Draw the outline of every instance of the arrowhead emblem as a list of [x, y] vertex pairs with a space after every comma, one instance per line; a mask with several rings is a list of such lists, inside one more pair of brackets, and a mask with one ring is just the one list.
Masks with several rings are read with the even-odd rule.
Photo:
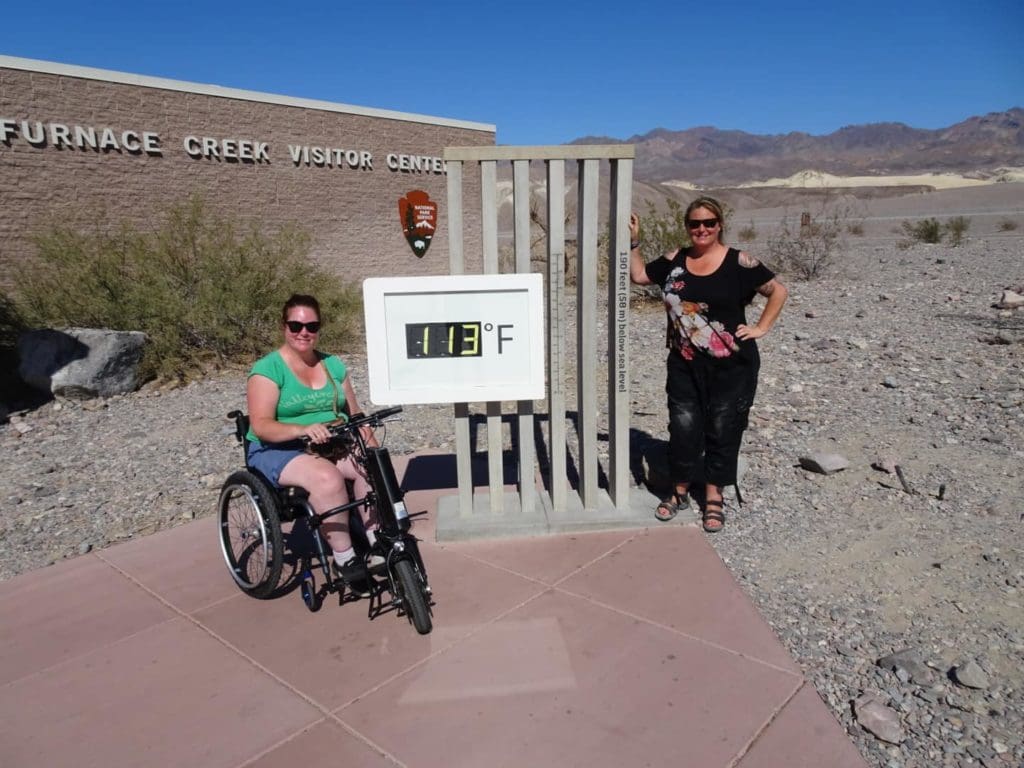
[[400, 219], [402, 223], [404, 236], [417, 257], [422, 258], [429, 247], [436, 229], [438, 207], [436, 203], [431, 201], [427, 192], [420, 190], [414, 190], [407, 193], [406, 197], [399, 199], [398, 203]]

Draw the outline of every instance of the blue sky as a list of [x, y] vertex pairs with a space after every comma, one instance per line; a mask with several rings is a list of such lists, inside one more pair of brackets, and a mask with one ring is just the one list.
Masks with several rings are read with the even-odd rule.
[[795, 131], [823, 134], [851, 124], [894, 121], [921, 128], [945, 127], [970, 116], [1024, 105], [1024, 3], [1019, 0], [898, 0], [839, 3], [800, 1], [705, 3], [618, 2], [465, 2], [453, 0], [275, 3], [258, 0], [248, 2], [124, 4], [55, 0], [46, 3], [8, 2], [0, 17], [0, 52], [4, 54], [286, 95], [497, 124], [499, 144], [556, 144], [592, 134], [624, 139], [661, 127], [676, 130], [703, 125], [767, 134]]

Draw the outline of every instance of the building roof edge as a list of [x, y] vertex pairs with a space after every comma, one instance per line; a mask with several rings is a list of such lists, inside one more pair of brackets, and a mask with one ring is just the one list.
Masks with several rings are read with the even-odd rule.
[[5, 68], [102, 81], [226, 98], [267, 103], [348, 114], [496, 133], [496, 125], [447, 118], [344, 104], [320, 100], [301, 98], [226, 87], [209, 84], [203, 84], [54, 62], [16, 57], [0, 54], [0, 68]]

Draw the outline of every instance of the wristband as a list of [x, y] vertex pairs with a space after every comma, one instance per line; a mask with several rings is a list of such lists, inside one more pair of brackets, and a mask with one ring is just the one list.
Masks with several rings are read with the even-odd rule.
[[630, 250], [634, 250], [639, 248], [642, 242], [638, 241], [631, 241], [630, 246]]

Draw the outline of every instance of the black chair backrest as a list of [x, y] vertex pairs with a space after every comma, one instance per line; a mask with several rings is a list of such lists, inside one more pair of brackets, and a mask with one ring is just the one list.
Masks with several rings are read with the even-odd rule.
[[227, 418], [235, 420], [235, 435], [236, 439], [242, 447], [245, 464], [248, 468], [248, 443], [247, 436], [250, 426], [250, 420], [247, 414], [238, 410], [228, 413]]

